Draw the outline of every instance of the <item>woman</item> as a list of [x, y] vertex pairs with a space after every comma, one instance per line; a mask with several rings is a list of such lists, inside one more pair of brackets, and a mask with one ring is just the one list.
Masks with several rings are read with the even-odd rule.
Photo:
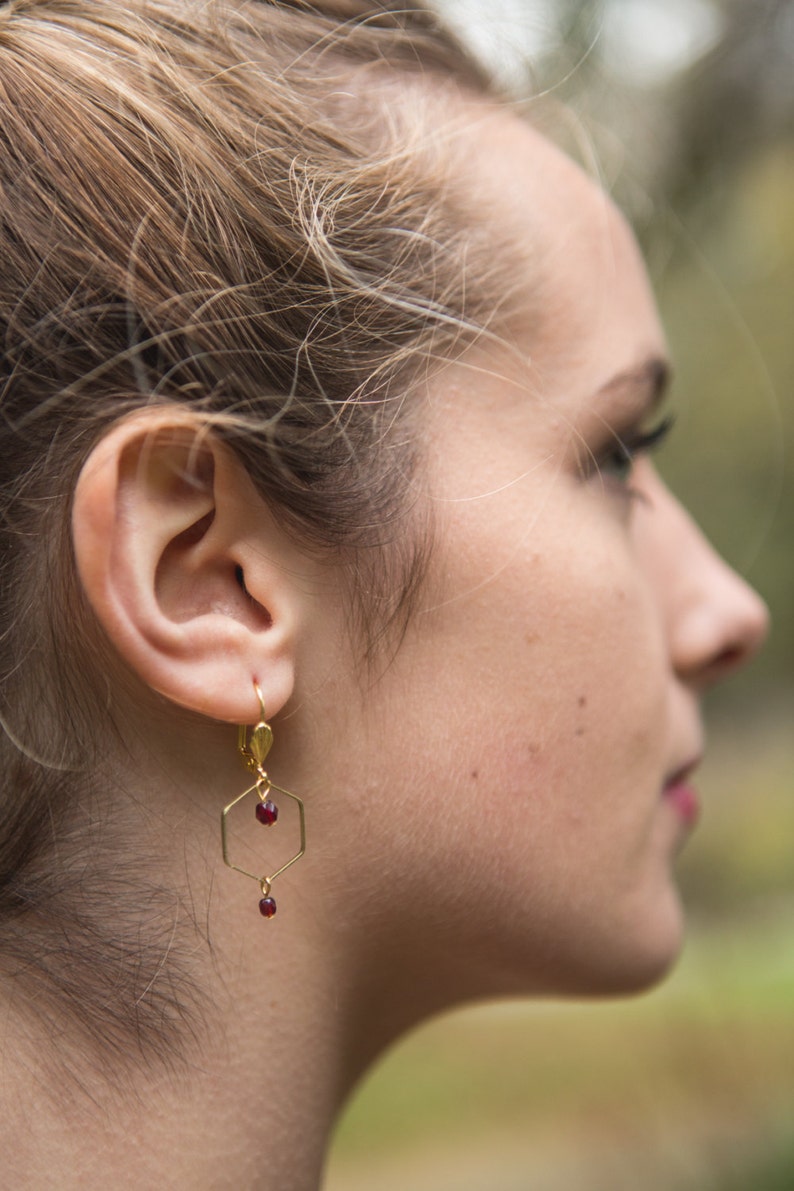
[[667, 428], [654, 411], [668, 375], [664, 341], [632, 235], [609, 202], [562, 154], [497, 100], [468, 58], [421, 7], [359, 0], [211, 4], [180, 0], [14, 0], [0, 11], [2, 314], [3, 797], [0, 962], [3, 1021], [2, 1143], [8, 1187], [100, 1187], [315, 1188], [328, 1130], [354, 1080], [393, 1037], [435, 1011], [485, 995], [628, 992], [659, 980], [680, 948], [681, 911], [671, 869], [698, 809], [689, 779], [702, 754], [698, 696], [754, 652], [766, 631], [763, 604], [713, 553], [656, 476], [647, 455]]

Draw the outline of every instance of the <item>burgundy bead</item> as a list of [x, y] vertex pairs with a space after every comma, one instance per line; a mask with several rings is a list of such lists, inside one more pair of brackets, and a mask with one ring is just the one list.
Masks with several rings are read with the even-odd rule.
[[262, 898], [259, 903], [259, 909], [261, 914], [266, 918], [272, 918], [275, 914], [277, 909], [275, 899], [270, 896]]
[[278, 817], [278, 808], [272, 801], [268, 800], [263, 802], [261, 801], [257, 804], [255, 813], [258, 821], [261, 823], [269, 826], [275, 823]]

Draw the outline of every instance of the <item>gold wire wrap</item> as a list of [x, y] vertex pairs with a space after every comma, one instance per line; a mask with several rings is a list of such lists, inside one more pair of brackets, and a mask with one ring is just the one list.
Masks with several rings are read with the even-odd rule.
[[[246, 767], [256, 778], [255, 782], [224, 807], [221, 816], [222, 851], [224, 863], [230, 868], [256, 881], [259, 885], [264, 897], [268, 897], [274, 880], [294, 864], [304, 855], [306, 847], [305, 810], [303, 801], [295, 794], [273, 783], [264, 768], [264, 762], [272, 746], [274, 734], [266, 721], [264, 701], [260, 687], [254, 682], [254, 688], [260, 704], [260, 719], [250, 730], [244, 724], [238, 727], [238, 750]], [[255, 792], [261, 802], [265, 802], [272, 790], [297, 804], [299, 820], [300, 840], [299, 851], [270, 875], [256, 875], [236, 864], [230, 859], [227, 820], [232, 809], [250, 794]]]

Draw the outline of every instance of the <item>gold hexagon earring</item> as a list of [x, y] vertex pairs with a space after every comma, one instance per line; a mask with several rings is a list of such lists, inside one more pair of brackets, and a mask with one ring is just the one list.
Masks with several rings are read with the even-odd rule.
[[[253, 683], [260, 707], [260, 718], [252, 729], [240, 724], [238, 731], [238, 750], [245, 766], [255, 776], [255, 782], [224, 807], [221, 817], [222, 850], [224, 863], [232, 869], [256, 881], [262, 894], [259, 904], [260, 913], [266, 918], [272, 918], [278, 908], [271, 892], [273, 881], [304, 856], [306, 843], [304, 803], [298, 796], [272, 782], [263, 765], [273, 744], [273, 733], [266, 719], [263, 694], [258, 684]], [[277, 804], [270, 798], [273, 792], [290, 799], [297, 805], [299, 822], [300, 842], [298, 851], [270, 875], [258, 876], [233, 863], [229, 856], [228, 819], [230, 812], [252, 792], [257, 796], [255, 815], [258, 822], [269, 827], [277, 821], [279, 812]]]

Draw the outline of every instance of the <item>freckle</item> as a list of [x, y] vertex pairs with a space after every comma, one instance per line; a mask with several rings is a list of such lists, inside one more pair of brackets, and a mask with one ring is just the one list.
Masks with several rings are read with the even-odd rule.
[[533, 755], [537, 755], [541, 750], [540, 744], [536, 743], [530, 743], [528, 746], [529, 753]]
[[530, 632], [525, 635], [525, 643], [528, 645], [533, 645], [538, 642], [539, 638], [539, 634]]
[[474, 769], [471, 773], [471, 777], [474, 781], [478, 779], [478, 770]]
[[578, 699], [578, 706], [583, 709], [587, 704], [587, 700], [586, 696], [582, 695]]
[[575, 733], [576, 737], [580, 737], [584, 735], [585, 729], [580, 727], [576, 729]]

